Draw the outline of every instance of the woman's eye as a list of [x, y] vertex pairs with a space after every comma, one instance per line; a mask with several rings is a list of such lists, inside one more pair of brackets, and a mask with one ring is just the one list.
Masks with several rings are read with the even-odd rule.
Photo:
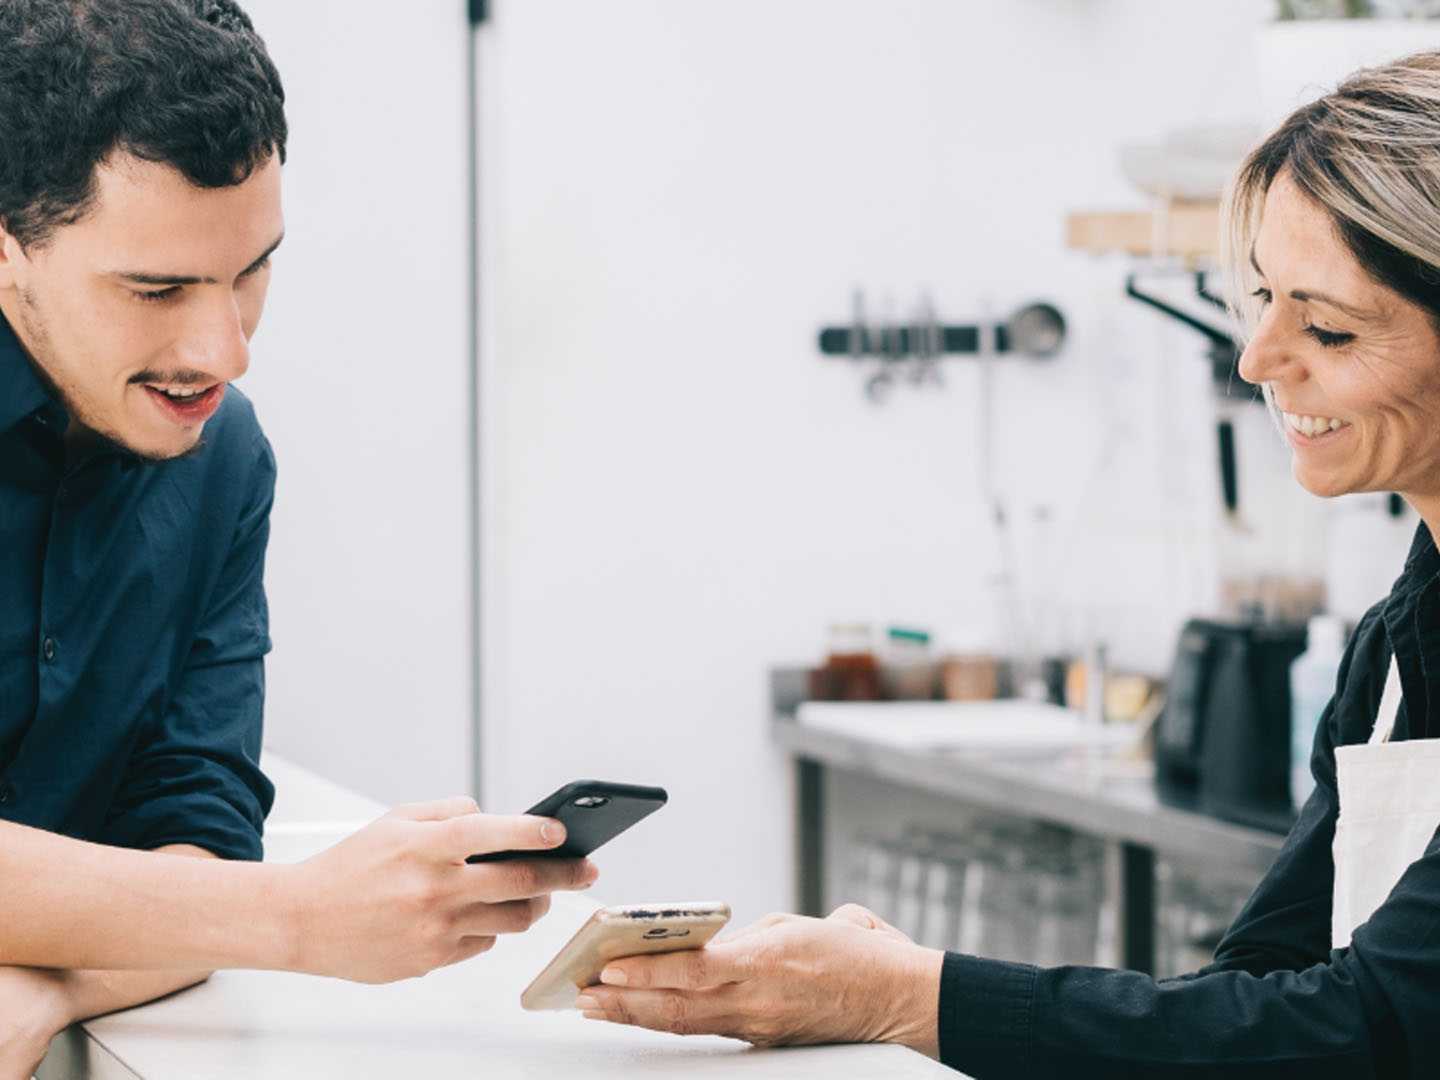
[[1326, 330], [1316, 326], [1312, 325], [1305, 327], [1305, 332], [1321, 346], [1329, 348], [1335, 348], [1346, 344], [1353, 340], [1354, 335], [1350, 333], [1335, 332]]
[[1255, 290], [1251, 295], [1255, 298], [1263, 305], [1268, 305], [1272, 299], [1272, 295], [1270, 290], [1261, 286]]

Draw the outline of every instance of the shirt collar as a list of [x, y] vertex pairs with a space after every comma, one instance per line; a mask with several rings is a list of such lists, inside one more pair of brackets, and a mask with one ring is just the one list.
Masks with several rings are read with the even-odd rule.
[[44, 406], [54, 403], [53, 397], [41, 382], [8, 322], [0, 314], [0, 432], [7, 431], [18, 422]]
[[1418, 523], [1406, 561], [1402, 578], [1422, 583], [1434, 578], [1440, 570], [1440, 553], [1426, 523], [1422, 520]]

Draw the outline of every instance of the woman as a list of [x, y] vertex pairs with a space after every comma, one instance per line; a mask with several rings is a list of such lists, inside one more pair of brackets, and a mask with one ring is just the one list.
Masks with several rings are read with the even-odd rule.
[[1134, 972], [1077, 967], [1046, 969], [920, 948], [861, 908], [846, 907], [824, 921], [776, 915], [702, 952], [616, 961], [579, 1003], [589, 1016], [671, 1030], [729, 1034], [761, 1044], [881, 1040], [904, 1042], [976, 1077], [1432, 1077], [1440, 1075], [1440, 688], [1440, 368], [1440, 51], [1356, 74], [1328, 96], [1295, 112], [1242, 166], [1227, 200], [1227, 265], [1251, 337], [1240, 363], [1241, 376], [1263, 387], [1293, 449], [1293, 474], [1319, 496], [1364, 491], [1401, 491], [1422, 517], [1407, 564], [1389, 597], [1369, 611], [1353, 635], [1311, 757], [1316, 787], [1271, 870], [1201, 972], [1162, 982]]

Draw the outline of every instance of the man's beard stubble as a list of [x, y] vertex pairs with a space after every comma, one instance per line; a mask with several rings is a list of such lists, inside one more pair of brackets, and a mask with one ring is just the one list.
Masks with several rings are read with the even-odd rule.
[[[68, 418], [70, 425], [65, 433], [67, 448], [74, 444], [79, 451], [77, 458], [92, 450], [111, 450], [125, 454], [146, 465], [155, 465], [187, 458], [199, 453], [207, 445], [203, 436], [187, 449], [173, 455], [158, 455], [146, 452], [128, 444], [119, 436], [87, 420], [75, 397], [55, 380], [37, 356], [55, 357], [55, 349], [44, 318], [30, 290], [22, 285], [15, 290], [19, 301], [19, 327], [15, 327], [22, 352], [37, 378], [49, 394], [58, 401]], [[151, 376], [143, 373], [129, 382], [143, 381]]]

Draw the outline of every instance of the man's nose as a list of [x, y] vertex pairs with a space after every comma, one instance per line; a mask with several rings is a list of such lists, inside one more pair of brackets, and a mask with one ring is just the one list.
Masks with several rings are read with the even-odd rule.
[[184, 368], [202, 373], [219, 381], [230, 382], [244, 374], [249, 365], [249, 344], [240, 311], [233, 297], [220, 295], [199, 308], [179, 347], [177, 359]]

